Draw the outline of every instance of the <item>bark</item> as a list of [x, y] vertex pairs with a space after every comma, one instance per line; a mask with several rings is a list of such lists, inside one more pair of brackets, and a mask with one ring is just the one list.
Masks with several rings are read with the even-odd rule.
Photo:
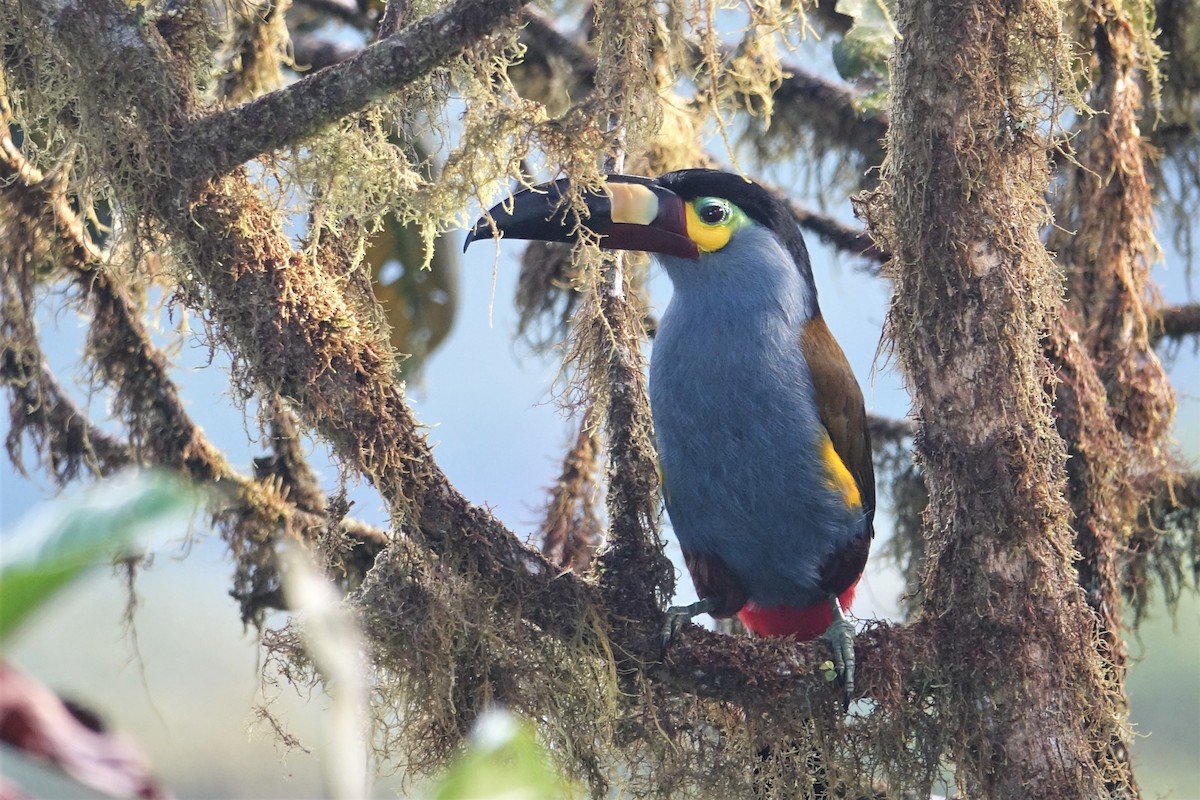
[[[1145, 39], [1146, 26], [1129, 6], [1116, 2], [1090, 3], [1077, 21], [1077, 38], [1089, 46], [1093, 79], [1086, 99], [1096, 113], [1083, 121], [1074, 142], [1077, 158], [1067, 166], [1060, 224], [1049, 242], [1066, 274], [1067, 307], [1048, 341], [1048, 352], [1058, 365], [1062, 383], [1056, 402], [1058, 426], [1069, 448], [1070, 499], [1080, 558], [1077, 577], [1095, 614], [1102, 656], [1122, 714], [1127, 708], [1124, 686], [1128, 658], [1123, 634], [1122, 566], [1139, 507], [1145, 502], [1147, 478], [1166, 472], [1167, 435], [1176, 404], [1166, 373], [1153, 349], [1150, 268], [1159, 254], [1153, 233], [1153, 199], [1148, 170], [1152, 152], [1140, 133], [1145, 72], [1154, 67], [1154, 50]], [[1111, 748], [1122, 757], [1128, 750], [1127, 740], [1116, 739]], [[1137, 792], [1131, 778], [1127, 791]]]
[[1127, 774], [1107, 753], [1110, 737], [1120, 726], [1118, 712], [1092, 637], [1093, 618], [1075, 581], [1069, 507], [1065, 500], [1065, 447], [1053, 424], [1046, 387], [1053, 381], [1041, 345], [1058, 302], [1054, 267], [1039, 239], [1047, 177], [1044, 144], [1021, 94], [1058, 51], [1057, 8], [1039, 2], [925, 3], [899, 3], [897, 21], [901, 35], [894, 63], [894, 93], [888, 176], [893, 197], [896, 289], [888, 325], [914, 394], [915, 416], [922, 421], [915, 448], [929, 489], [926, 569], [922, 588], [925, 619], [931, 622], [946, 683], [947, 720], [955, 729], [950, 751], [963, 789], [972, 797], [1094, 798]]

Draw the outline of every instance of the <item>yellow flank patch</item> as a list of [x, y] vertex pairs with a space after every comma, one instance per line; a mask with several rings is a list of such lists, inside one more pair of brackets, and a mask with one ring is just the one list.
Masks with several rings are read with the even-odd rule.
[[686, 221], [688, 235], [702, 252], [715, 252], [726, 246], [732, 234], [734, 226], [731, 218], [714, 225], [704, 223], [699, 217], [695, 209], [695, 201], [686, 204]]
[[855, 480], [836, 451], [828, 435], [824, 435], [821, 453], [821, 457], [826, 469], [826, 486], [840, 493], [847, 506], [856, 507], [861, 505], [861, 497], [859, 489]]
[[617, 183], [609, 183], [605, 187], [611, 201], [611, 218], [614, 223], [641, 225], [650, 225], [658, 215], [659, 207], [658, 197], [648, 188], [639, 184]]

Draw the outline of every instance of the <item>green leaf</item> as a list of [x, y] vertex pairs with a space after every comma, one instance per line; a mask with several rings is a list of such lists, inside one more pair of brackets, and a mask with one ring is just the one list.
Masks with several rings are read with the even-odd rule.
[[384, 310], [392, 345], [400, 352], [410, 356], [399, 365], [405, 377], [412, 378], [418, 375], [427, 358], [444, 342], [454, 322], [458, 295], [458, 256], [445, 238], [434, 242], [429, 268], [423, 268], [428, 250], [418, 228], [389, 218], [368, 244], [364, 259], [372, 272], [374, 292]]
[[532, 724], [506, 711], [496, 710], [482, 716], [476, 726], [467, 749], [451, 766], [435, 786], [430, 796], [434, 800], [545, 800], [576, 796], [577, 792], [553, 771], [547, 757], [537, 742]]
[[143, 472], [103, 481], [75, 496], [54, 501], [49, 508], [22, 521], [23, 530], [5, 537], [4, 553], [0, 558], [0, 645], [31, 614], [92, 567], [137, 554], [135, 544], [153, 531], [162, 529], [168, 517], [191, 512], [196, 502], [195, 494], [177, 481], [159, 473]]
[[871, 106], [881, 106], [886, 100], [889, 77], [888, 61], [899, 35], [891, 16], [888, 2], [884, 0], [842, 0], [838, 6], [838, 12], [854, 18], [854, 24], [832, 48], [832, 56], [836, 69], [842, 78], [857, 85], [867, 93], [866, 103]]

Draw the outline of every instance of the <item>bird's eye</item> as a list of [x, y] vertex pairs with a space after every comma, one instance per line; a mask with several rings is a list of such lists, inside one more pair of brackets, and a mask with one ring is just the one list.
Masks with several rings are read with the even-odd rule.
[[708, 225], [718, 225], [722, 224], [728, 220], [730, 216], [730, 210], [728, 204], [722, 201], [714, 199], [707, 199], [698, 204], [697, 215], [702, 222]]

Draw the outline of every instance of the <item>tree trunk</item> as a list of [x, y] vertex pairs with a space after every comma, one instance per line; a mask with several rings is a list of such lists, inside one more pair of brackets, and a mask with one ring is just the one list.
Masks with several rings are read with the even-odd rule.
[[1058, 10], [1049, 2], [900, 3], [897, 22], [902, 38], [893, 64], [894, 99], [887, 176], [893, 196], [896, 289], [889, 317], [890, 333], [910, 383], [921, 428], [916, 445], [931, 495], [926, 519], [929, 554], [922, 585], [924, 612], [934, 628], [945, 679], [943, 696], [960, 786], [971, 797], [1095, 798], [1130, 786], [1126, 766], [1110, 755], [1108, 745], [1121, 726], [1118, 699], [1096, 648], [1094, 620], [1076, 580], [1069, 504], [1065, 501], [1065, 449], [1051, 415], [1053, 377], [1041, 344], [1061, 305], [1059, 276], [1038, 235], [1047, 218], [1043, 198], [1047, 185], [1046, 151], [1032, 97], [1038, 74], [1066, 74], [1061, 64]]

